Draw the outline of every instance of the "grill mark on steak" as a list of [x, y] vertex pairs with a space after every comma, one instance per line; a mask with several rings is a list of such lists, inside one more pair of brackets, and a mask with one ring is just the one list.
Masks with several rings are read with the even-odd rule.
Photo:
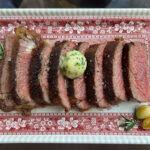
[[65, 42], [56, 42], [54, 47], [53, 47], [52, 51], [50, 55], [49, 67], [48, 75], [49, 95], [51, 101], [55, 104], [59, 103], [58, 102], [58, 86], [57, 88], [58, 82], [58, 74], [57, 74], [59, 67], [59, 62], [60, 58], [61, 50], [62, 47]]
[[108, 42], [104, 50], [103, 57], [103, 90], [105, 99], [109, 102], [108, 103], [112, 104], [116, 104], [118, 101], [118, 100], [115, 95], [113, 87], [113, 83], [112, 79], [113, 75], [113, 62], [115, 50], [118, 44], [118, 42], [114, 41], [110, 41], [112, 42]]
[[125, 92], [127, 99], [128, 100], [133, 97], [132, 92], [130, 87], [129, 76], [129, 55], [130, 45], [133, 43], [126, 43], [123, 48], [122, 55], [122, 66], [123, 76], [124, 86]]
[[95, 64], [95, 54], [97, 50], [98, 45], [91, 45], [87, 51], [86, 51], [85, 55], [87, 62], [87, 67], [85, 73], [85, 77], [84, 75], [86, 86], [86, 96], [89, 103], [94, 103], [96, 99], [94, 81]]
[[30, 65], [29, 74], [29, 81], [30, 95], [33, 100], [38, 104], [40, 105], [44, 105], [46, 104], [44, 100], [43, 102], [43, 94], [38, 78], [38, 76], [41, 70], [41, 60], [40, 58], [41, 52], [43, 48], [43, 43], [42, 43], [39, 48], [36, 48], [32, 50], [32, 56]]

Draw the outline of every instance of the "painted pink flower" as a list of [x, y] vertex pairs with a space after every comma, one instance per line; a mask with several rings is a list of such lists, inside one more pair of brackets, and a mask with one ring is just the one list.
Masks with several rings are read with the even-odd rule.
[[46, 131], [46, 127], [42, 126], [40, 129], [40, 131]]
[[18, 118], [18, 121], [17, 121], [20, 127], [26, 127], [26, 120], [22, 120], [22, 118]]
[[91, 124], [94, 125], [96, 125], [96, 118], [92, 118], [91, 120]]
[[40, 124], [41, 126], [45, 126], [46, 125], [46, 121], [41, 121]]
[[53, 122], [52, 124], [52, 121], [48, 121], [47, 124], [48, 126], [52, 126]]
[[71, 130], [69, 129], [76, 128], [78, 127], [78, 120], [74, 120], [72, 116], [69, 120], [70, 121], [66, 121], [66, 117], [65, 119], [64, 117], [62, 118], [61, 119], [57, 121], [58, 126], [59, 124], [58, 129], [66, 129], [64, 128]]
[[73, 28], [69, 25], [71, 24], [66, 24], [65, 27], [65, 31], [68, 31], [71, 35], [73, 32]]
[[20, 129], [20, 126], [18, 122], [16, 121], [15, 121], [11, 123], [11, 128], [13, 128], [17, 130]]
[[100, 127], [101, 129], [105, 129], [105, 124], [101, 124]]
[[38, 129], [39, 128], [39, 124], [35, 124], [33, 127], [33, 128]]
[[96, 25], [100, 25], [101, 21], [100, 23], [100, 20], [96, 20], [95, 23]]
[[94, 131], [98, 131], [99, 129], [96, 125], [93, 129]]
[[26, 120], [22, 120], [22, 118], [18, 118], [16, 121], [14, 118], [11, 118], [4, 120], [5, 124], [5, 128], [6, 130], [15, 129], [17, 130], [21, 128], [25, 128], [26, 126]]

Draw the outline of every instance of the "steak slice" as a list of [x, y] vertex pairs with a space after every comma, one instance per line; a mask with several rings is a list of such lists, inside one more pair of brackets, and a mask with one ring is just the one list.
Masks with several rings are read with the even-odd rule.
[[16, 47], [13, 51], [12, 57], [12, 61], [10, 69], [11, 87], [11, 91], [12, 97], [19, 106], [18, 108], [23, 108], [28, 109], [32, 108], [36, 106], [34, 101], [31, 99], [29, 89], [29, 72], [33, 49], [37, 48], [37, 46], [40, 42], [40, 36], [33, 32], [26, 29], [27, 28], [20, 27], [15, 30], [17, 37], [18, 38]]
[[104, 49], [106, 45], [106, 43], [103, 43], [99, 45], [95, 45], [95, 46], [97, 50], [95, 56], [95, 69], [93, 77], [94, 75], [94, 84], [95, 90], [96, 100], [96, 104], [99, 106], [97, 107], [104, 108], [109, 107], [110, 105], [107, 101], [104, 96], [103, 89], [103, 78], [102, 67], [103, 61], [102, 63], [103, 59], [103, 55]]
[[124, 84], [122, 69], [122, 53], [123, 53], [122, 51], [125, 43], [122, 41], [117, 41], [119, 42], [114, 52], [113, 68], [113, 86], [114, 92], [117, 98], [119, 98], [119, 99], [124, 101], [127, 100], [125, 91]]
[[[83, 75], [78, 78], [74, 80], [74, 86], [75, 96], [78, 101], [76, 102], [76, 106], [81, 110], [87, 110], [91, 108], [90, 104], [87, 102], [86, 97], [86, 85], [84, 79], [84, 75]], [[84, 54], [84, 56], [86, 51], [89, 47], [89, 43], [85, 42], [81, 42], [81, 44], [80, 42], [76, 48], [78, 50]]]
[[54, 102], [52, 103], [57, 103], [59, 101], [60, 103], [65, 109], [67, 111], [71, 108], [69, 100], [67, 93], [66, 81], [61, 72], [60, 67], [59, 69], [59, 64], [61, 57], [66, 55], [66, 53], [74, 48], [75, 44], [69, 41], [64, 41], [62, 42], [56, 42], [55, 46], [53, 48], [50, 56], [49, 67], [48, 77], [49, 89], [49, 93], [50, 99]]
[[150, 91], [149, 87], [148, 72], [148, 57], [146, 49], [146, 45], [143, 43], [137, 42], [133, 42], [135, 43], [130, 43], [128, 44], [129, 50], [129, 55], [128, 53], [129, 59], [128, 57], [129, 63], [129, 69], [128, 67], [129, 74], [128, 72], [129, 78], [130, 87], [132, 94], [133, 98], [140, 102], [149, 102], [150, 100]]
[[103, 76], [103, 90], [104, 96], [108, 103], [113, 104], [117, 104], [119, 101], [120, 100], [116, 97], [113, 84], [113, 67], [115, 52], [118, 46], [119, 42], [117, 41], [109, 41], [111, 42], [107, 42], [105, 49], [104, 47], [103, 60], [102, 68], [103, 72], [102, 70]]
[[86, 91], [87, 98], [90, 103], [97, 104], [97, 106], [101, 108], [108, 107], [109, 105], [107, 101], [105, 100], [103, 92], [103, 82], [102, 66], [102, 62], [103, 52], [106, 45], [107, 44], [94, 44], [96, 45], [91, 45], [89, 49], [86, 51], [85, 55], [87, 59], [87, 68], [85, 72]]
[[16, 38], [16, 36], [11, 34], [7, 34], [5, 40], [5, 47], [3, 60], [2, 60], [1, 64], [0, 83], [0, 109], [2, 109], [2, 110], [7, 112], [8, 111], [14, 110], [15, 104], [13, 100], [10, 95], [11, 90], [10, 87], [10, 70], [11, 58], [12, 52], [15, 46]]
[[41, 60], [41, 68], [40, 73], [38, 77], [39, 82], [43, 95], [43, 99], [46, 104], [51, 104], [51, 101], [49, 96], [48, 85], [48, 68], [49, 70], [48, 66], [50, 55], [52, 51], [53, 45], [54, 47], [55, 42], [49, 40], [45, 40], [43, 44], [44, 44], [43, 47], [40, 58]]
[[[75, 104], [76, 105], [78, 109], [83, 110], [88, 110], [90, 107], [89, 103], [86, 100], [86, 92], [84, 79], [84, 75], [83, 75], [78, 78], [73, 80], [71, 79], [67, 79], [67, 93], [69, 98], [71, 102], [71, 104]], [[86, 53], [84, 52], [88, 49], [89, 45], [89, 44], [85, 42], [80, 42], [82, 43], [78, 43], [78, 44], [74, 49], [81, 51], [84, 55]]]

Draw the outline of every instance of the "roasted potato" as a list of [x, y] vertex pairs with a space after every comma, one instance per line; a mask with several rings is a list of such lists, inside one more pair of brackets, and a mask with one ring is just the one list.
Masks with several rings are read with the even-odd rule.
[[142, 119], [149, 118], [150, 116], [150, 106], [146, 105], [145, 105], [138, 107], [136, 110], [136, 115], [137, 119]]
[[146, 118], [145, 120], [144, 118], [142, 125], [143, 129], [150, 129], [150, 118]]

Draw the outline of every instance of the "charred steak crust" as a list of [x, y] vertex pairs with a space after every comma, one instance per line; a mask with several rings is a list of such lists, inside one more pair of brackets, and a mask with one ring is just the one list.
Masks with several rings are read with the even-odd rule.
[[103, 77], [103, 88], [104, 96], [108, 102], [108, 103], [113, 104], [119, 103], [118, 102], [118, 100], [115, 95], [113, 87], [113, 83], [112, 79], [113, 73], [113, 61], [115, 50], [118, 44], [118, 42], [116, 41], [110, 41], [112, 42], [108, 42], [104, 50], [103, 57], [103, 63], [102, 67]]
[[122, 55], [122, 68], [123, 76], [124, 86], [125, 92], [127, 99], [128, 100], [133, 97], [132, 92], [130, 87], [129, 74], [129, 55], [130, 45], [134, 44], [132, 43], [126, 43], [123, 48]]
[[67, 79], [69, 78], [66, 79], [67, 85], [67, 94], [70, 100], [71, 104], [73, 104], [77, 101], [75, 99], [74, 86], [74, 80], [72, 79]]
[[56, 42], [54, 47], [53, 47], [52, 51], [50, 55], [50, 60], [48, 66], [49, 66], [48, 77], [49, 93], [50, 100], [55, 104], [58, 103], [58, 89], [57, 84], [58, 86], [58, 79], [57, 81], [58, 75], [57, 73], [59, 68], [59, 63], [61, 51], [62, 45], [66, 42], [64, 41], [65, 42], [60, 43], [62, 42]]
[[18, 96], [17, 92], [16, 91], [16, 70], [15, 72], [16, 68], [16, 62], [19, 49], [19, 40], [18, 42], [19, 38], [18, 38], [15, 44], [12, 54], [12, 60], [10, 64], [10, 87], [12, 99], [14, 100], [17, 105], [20, 105], [22, 103], [19, 97]]
[[87, 66], [84, 77], [86, 85], [86, 96], [89, 103], [95, 103], [96, 98], [94, 86], [95, 84], [94, 85], [94, 80], [95, 64], [95, 56], [97, 49], [98, 45], [91, 45], [87, 51], [86, 51], [85, 55], [87, 62]]
[[32, 52], [32, 56], [30, 65], [29, 74], [29, 81], [30, 95], [33, 100], [38, 104], [40, 105], [44, 105], [46, 104], [43, 100], [43, 94], [38, 78], [38, 76], [41, 70], [41, 61], [40, 57], [43, 46], [43, 45], [43, 44], [39, 46], [41, 47], [35, 48]]

